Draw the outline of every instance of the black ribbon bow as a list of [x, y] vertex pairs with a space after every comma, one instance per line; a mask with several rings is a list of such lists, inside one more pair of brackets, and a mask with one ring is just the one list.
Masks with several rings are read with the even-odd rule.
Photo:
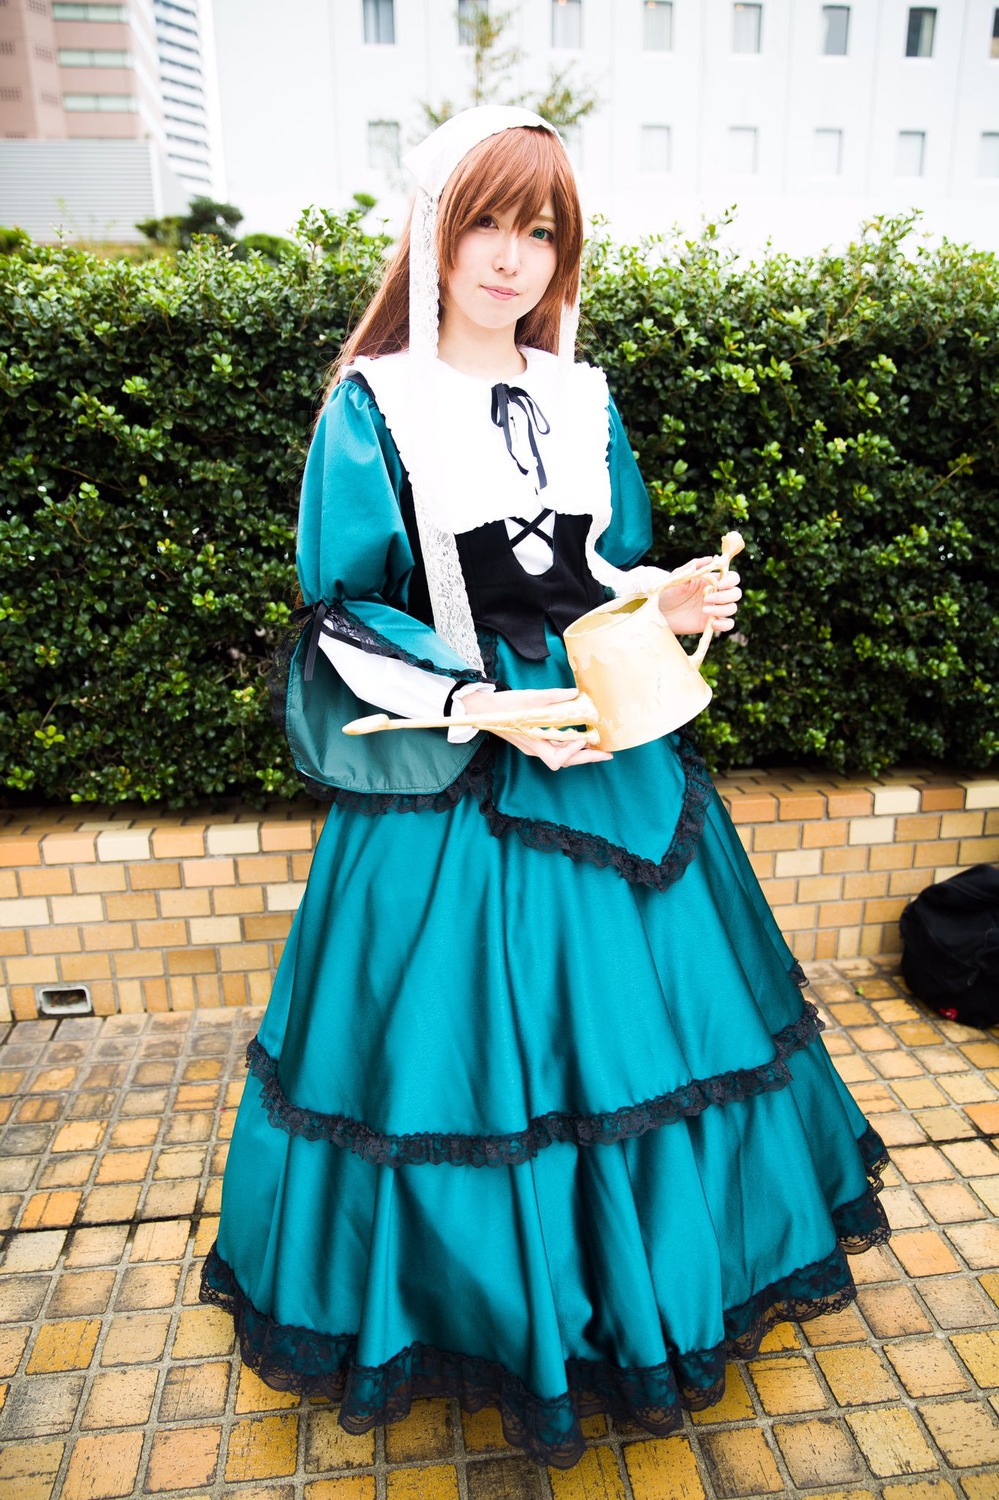
[[530, 472], [518, 459], [512, 444], [510, 407], [515, 406], [523, 412], [527, 425], [529, 445], [536, 465], [538, 487], [539, 491], [547, 486], [547, 477], [537, 443], [537, 435], [547, 435], [550, 431], [550, 424], [531, 395], [521, 388], [499, 383], [492, 387], [491, 418], [494, 424], [502, 430], [508, 451], [522, 474], [526, 476]]
[[306, 653], [303, 677], [306, 682], [312, 680], [315, 661], [322, 632], [323, 622], [328, 611], [328, 607], [322, 599], [312, 604], [303, 605], [292, 612], [290, 619], [293, 624], [300, 624], [309, 629], [310, 633]]

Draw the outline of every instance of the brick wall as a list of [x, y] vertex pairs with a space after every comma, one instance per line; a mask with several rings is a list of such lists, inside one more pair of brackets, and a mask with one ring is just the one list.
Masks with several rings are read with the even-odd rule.
[[[122, 808], [98, 818], [78, 810], [0, 814], [0, 1019], [35, 1017], [39, 985], [87, 984], [98, 1014], [264, 1002], [303, 886], [325, 809], [282, 805], [259, 812], [236, 808], [220, 813], [161, 813]], [[999, 781], [985, 777], [958, 779], [909, 773], [874, 781], [820, 780], [799, 772], [747, 771], [719, 779], [719, 787], [782, 928], [800, 960], [838, 959], [898, 951], [897, 915], [910, 897], [930, 882], [976, 862], [999, 860]]]

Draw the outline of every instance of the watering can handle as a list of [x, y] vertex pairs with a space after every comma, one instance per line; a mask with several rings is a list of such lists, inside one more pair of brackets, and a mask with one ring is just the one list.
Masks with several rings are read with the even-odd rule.
[[[728, 569], [734, 557], [744, 549], [745, 541], [739, 532], [729, 532], [722, 539], [720, 554], [707, 569], [697, 569], [699, 576], [708, 576], [712, 573], [724, 574]], [[704, 628], [695, 651], [690, 656], [691, 663], [696, 669], [702, 665], [715, 632], [713, 625], [710, 621]], [[670, 587], [677, 581], [683, 581], [683, 571], [674, 579], [670, 579], [664, 587]]]

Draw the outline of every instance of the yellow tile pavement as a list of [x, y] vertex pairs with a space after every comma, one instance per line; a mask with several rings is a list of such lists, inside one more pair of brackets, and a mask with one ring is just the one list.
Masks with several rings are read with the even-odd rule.
[[[197, 1303], [198, 1270], [215, 1233], [226, 1144], [242, 1082], [242, 1053], [261, 1011], [223, 1009], [14, 1024], [0, 1039], [0, 1204], [7, 1227], [0, 1237], [0, 1500], [396, 1500], [735, 1500], [758, 1495], [813, 1495], [824, 1500], [999, 1500], [999, 1041], [934, 1017], [910, 1001], [888, 958], [810, 964], [811, 995], [824, 1015], [833, 1064], [892, 1147], [884, 1201], [895, 1232], [891, 1243], [854, 1259], [857, 1305], [802, 1325], [777, 1324], [753, 1357], [729, 1366], [722, 1400], [663, 1437], [598, 1416], [585, 1419], [585, 1456], [572, 1470], [543, 1469], [508, 1444], [497, 1412], [462, 1413], [449, 1399], [419, 1400], [402, 1423], [358, 1435], [345, 1432], [328, 1403], [270, 1389], [237, 1360], [228, 1318]], [[241, 851], [245, 835], [221, 831], [213, 842], [219, 858], [251, 863], [271, 856]]]

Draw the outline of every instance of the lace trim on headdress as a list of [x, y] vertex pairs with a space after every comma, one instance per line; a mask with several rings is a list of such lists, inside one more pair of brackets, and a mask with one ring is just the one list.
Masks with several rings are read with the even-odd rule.
[[247, 1047], [247, 1066], [261, 1084], [261, 1100], [272, 1124], [292, 1135], [328, 1141], [376, 1164], [394, 1167], [445, 1163], [478, 1167], [521, 1164], [552, 1144], [566, 1142], [585, 1147], [619, 1142], [701, 1113], [710, 1106], [743, 1100], [760, 1093], [781, 1090], [792, 1080], [786, 1059], [813, 1042], [823, 1027], [815, 1007], [806, 1001], [799, 1019], [773, 1036], [775, 1055], [770, 1062], [690, 1082], [650, 1100], [598, 1114], [550, 1113], [532, 1120], [524, 1131], [500, 1135], [421, 1132], [403, 1135], [384, 1134], [353, 1118], [300, 1107], [288, 1099], [279, 1080], [279, 1064], [255, 1037]]
[[725, 1338], [713, 1347], [683, 1354], [674, 1351], [660, 1366], [625, 1369], [606, 1360], [566, 1360], [567, 1392], [547, 1401], [533, 1394], [518, 1377], [497, 1362], [416, 1343], [378, 1367], [356, 1366], [356, 1334], [332, 1335], [276, 1322], [253, 1306], [215, 1246], [209, 1252], [202, 1274], [201, 1301], [226, 1309], [234, 1319], [243, 1361], [271, 1388], [324, 1397], [340, 1405], [339, 1422], [352, 1434], [404, 1418], [418, 1398], [455, 1398], [468, 1413], [489, 1407], [499, 1410], [505, 1438], [537, 1462], [567, 1469], [579, 1461], [585, 1447], [579, 1419], [599, 1412], [662, 1437], [681, 1428], [683, 1410], [702, 1410], [722, 1399], [727, 1361], [753, 1358], [771, 1327], [786, 1320], [803, 1321], [843, 1310], [857, 1295], [845, 1255], [885, 1242], [889, 1231], [875, 1194], [881, 1186], [875, 1179], [866, 1193], [831, 1214], [838, 1236], [848, 1224], [847, 1236], [825, 1257], [778, 1280], [724, 1315]]
[[[422, 495], [418, 479], [411, 474], [414, 507], [435, 630], [460, 657], [481, 672], [482, 661], [454, 536], [434, 524]], [[409, 347], [413, 376], [413, 400], [430, 393], [430, 377], [420, 378], [420, 367], [428, 368], [437, 355], [440, 286], [436, 244], [438, 202], [436, 197], [419, 186], [416, 193], [410, 229], [409, 314]]]

